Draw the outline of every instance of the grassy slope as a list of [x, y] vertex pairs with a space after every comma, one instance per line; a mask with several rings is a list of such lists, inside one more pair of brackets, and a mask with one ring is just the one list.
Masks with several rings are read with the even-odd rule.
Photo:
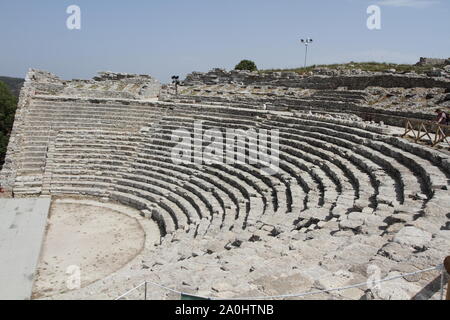
[[19, 96], [20, 90], [24, 82], [24, 79], [19, 78], [5, 77], [0, 76], [0, 81], [4, 82], [8, 87], [13, 95], [17, 97]]
[[409, 72], [413, 71], [420, 74], [426, 72], [437, 66], [421, 66], [405, 64], [384, 63], [372, 62], [351, 62], [346, 64], [315, 65], [304, 68], [282, 69], [274, 69], [262, 70], [259, 72], [295, 72], [301, 74], [309, 72], [316, 68], [325, 67], [331, 69], [360, 69], [364, 71], [379, 72], [386, 71], [392, 69], [396, 69], [397, 72]]

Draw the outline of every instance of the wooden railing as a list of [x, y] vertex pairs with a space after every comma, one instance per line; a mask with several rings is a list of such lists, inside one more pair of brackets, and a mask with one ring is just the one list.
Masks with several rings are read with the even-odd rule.
[[442, 142], [447, 143], [450, 147], [449, 137], [450, 139], [450, 126], [446, 125], [441, 125], [434, 122], [428, 121], [424, 121], [408, 119], [405, 122], [405, 132], [402, 137], [404, 137], [411, 133], [416, 143], [420, 141], [425, 137], [429, 139], [426, 140], [434, 147]]

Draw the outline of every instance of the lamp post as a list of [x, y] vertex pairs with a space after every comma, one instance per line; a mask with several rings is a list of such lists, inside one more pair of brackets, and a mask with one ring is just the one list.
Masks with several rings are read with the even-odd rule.
[[178, 94], [178, 85], [180, 84], [179, 77], [180, 76], [172, 76], [172, 82], [175, 86], [175, 91], [177, 97]]
[[305, 61], [304, 66], [306, 69], [307, 63], [308, 46], [308, 45], [313, 42], [313, 39], [309, 38], [305, 38], [307, 39], [301, 39], [301, 44], [302, 42], [305, 46], [306, 51], [305, 52]]

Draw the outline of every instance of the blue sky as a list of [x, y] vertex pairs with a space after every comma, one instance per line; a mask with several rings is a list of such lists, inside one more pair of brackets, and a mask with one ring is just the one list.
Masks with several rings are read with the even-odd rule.
[[[95, 0], [47, 0], [31, 1], [19, 0], [11, 1], [1, 0], [0, 5], [0, 28], [3, 32], [0, 51], [0, 75], [22, 77], [30, 67], [51, 71], [65, 79], [80, 78], [91, 78], [98, 71], [104, 70], [145, 74], [150, 74], [165, 82], [174, 74], [183, 76], [192, 71], [207, 71], [214, 67], [232, 68], [242, 59], [247, 58], [255, 61], [259, 68], [281, 68], [303, 66], [304, 48], [298, 40], [303, 37], [311, 37], [316, 41], [310, 48], [309, 64], [320, 64], [356, 61], [384, 61], [402, 63], [415, 63], [420, 56], [435, 57], [450, 57], [450, 0], [256, 0], [131, 0], [127, 1]], [[366, 27], [367, 7], [372, 4], [379, 5], [381, 9], [382, 30], [370, 30]], [[66, 23], [68, 16], [66, 10], [69, 5], [78, 5], [81, 9], [81, 30], [67, 30]]]

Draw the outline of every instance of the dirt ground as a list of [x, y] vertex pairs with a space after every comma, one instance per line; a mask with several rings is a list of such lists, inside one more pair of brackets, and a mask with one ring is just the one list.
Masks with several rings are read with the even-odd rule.
[[[157, 227], [139, 215], [139, 211], [119, 205], [102, 203], [91, 200], [59, 199], [52, 202], [46, 236], [43, 246], [35, 280], [33, 294], [34, 299], [45, 298], [80, 288], [102, 279], [122, 268], [140, 253], [147, 241], [155, 242], [159, 240], [159, 231]], [[146, 236], [148, 232], [150, 239]]]

